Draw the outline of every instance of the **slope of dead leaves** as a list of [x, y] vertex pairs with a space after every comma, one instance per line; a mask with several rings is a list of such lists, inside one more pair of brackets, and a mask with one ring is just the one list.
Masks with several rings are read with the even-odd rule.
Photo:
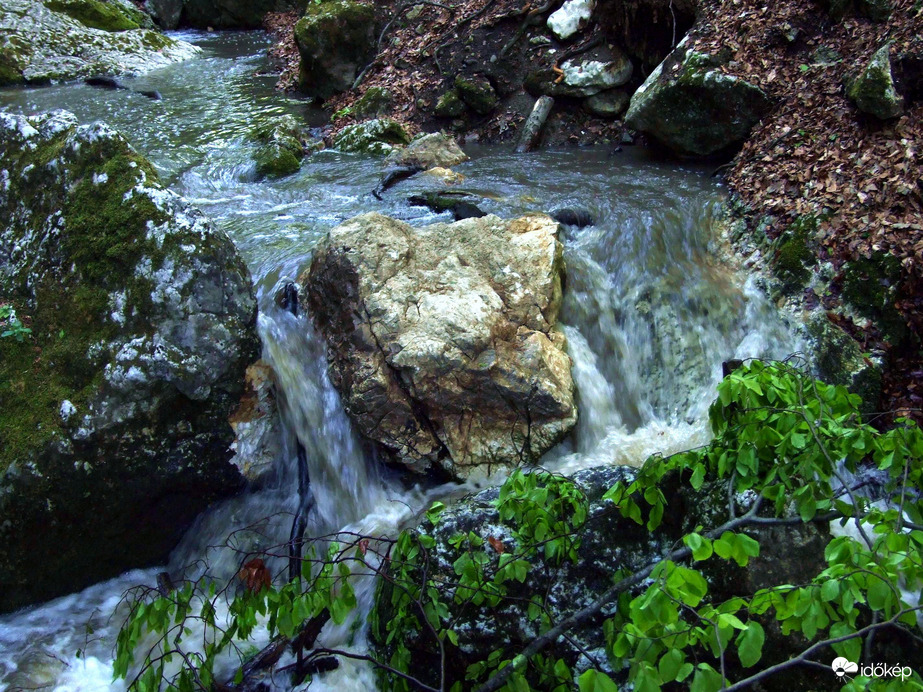
[[854, 15], [835, 23], [817, 3], [804, 0], [777, 0], [769, 4], [752, 0], [726, 0], [707, 5], [691, 39], [697, 48], [714, 54], [723, 51], [731, 57], [723, 69], [763, 88], [777, 102], [774, 111], [756, 128], [732, 164], [727, 183], [751, 209], [752, 221], [769, 218], [769, 236], [777, 235], [799, 216], [808, 215], [823, 219], [816, 238], [818, 259], [831, 262], [837, 271], [848, 261], [885, 252], [899, 258], [904, 272], [897, 305], [912, 335], [901, 350], [881, 340], [876, 330], [842, 324], [870, 350], [883, 350], [887, 355], [884, 408], [918, 415], [923, 402], [923, 361], [919, 342], [923, 331], [923, 175], [919, 161], [923, 142], [923, 102], [911, 103], [902, 116], [886, 123], [860, 112], [846, 96], [844, 83], [848, 76], [858, 73], [877, 49], [890, 40], [892, 56], [910, 52], [922, 55], [923, 13], [918, 0], [893, 0], [890, 20], [878, 24]]

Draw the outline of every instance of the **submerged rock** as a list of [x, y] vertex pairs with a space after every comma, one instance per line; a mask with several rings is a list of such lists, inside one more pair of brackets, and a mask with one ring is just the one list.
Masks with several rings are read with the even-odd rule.
[[[233, 434], [227, 418], [239, 401], [245, 369], [259, 351], [250, 275], [229, 238], [179, 197], [161, 186], [151, 165], [131, 148], [123, 137], [101, 123], [78, 126], [73, 115], [60, 111], [29, 118], [0, 113], [0, 293], [31, 319], [32, 335], [21, 343], [0, 338], [0, 612], [75, 590], [133, 567], [162, 561], [197, 514], [209, 503], [238, 489], [243, 479], [228, 461]], [[34, 570], [37, 546], [41, 546], [42, 570]]]
[[299, 88], [306, 94], [324, 99], [350, 88], [357, 75], [374, 54], [376, 42], [376, 15], [373, 7], [348, 0], [329, 0], [319, 3], [308, 3], [305, 16], [295, 24], [294, 33], [300, 56]]
[[188, 43], [172, 39], [150, 28], [142, 28], [147, 16], [118, 2], [103, 3], [98, 0], [4, 0], [0, 5], [0, 84], [33, 83], [70, 80], [100, 74], [138, 74], [196, 56], [201, 50]]
[[562, 244], [557, 240], [558, 224], [543, 214], [504, 221], [494, 216], [416, 228], [375, 213], [359, 216], [334, 229], [316, 252], [310, 270], [301, 277], [315, 321], [327, 341], [331, 377], [360, 432], [380, 446], [393, 460], [420, 474], [437, 468], [457, 479], [536, 459], [566, 434], [576, 422], [570, 359], [564, 349], [564, 336], [556, 330], [563, 275]]
[[872, 55], [868, 63], [862, 71], [847, 87], [847, 94], [856, 104], [859, 109], [880, 119], [884, 120], [896, 117], [903, 113], [904, 107], [903, 98], [897, 93], [892, 75], [890, 59], [890, 43], [886, 43]]
[[754, 126], [768, 112], [771, 105], [768, 97], [761, 89], [738, 77], [726, 74], [717, 68], [717, 58], [688, 49], [685, 39], [664, 62], [659, 65], [632, 97], [625, 121], [629, 127], [646, 132], [680, 154], [702, 156], [720, 152], [741, 144]]

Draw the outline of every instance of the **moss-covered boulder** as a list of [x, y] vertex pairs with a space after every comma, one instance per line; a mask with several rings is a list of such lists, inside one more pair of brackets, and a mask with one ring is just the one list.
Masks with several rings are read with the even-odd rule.
[[374, 55], [376, 35], [376, 12], [372, 6], [348, 0], [327, 0], [319, 3], [309, 3], [305, 16], [296, 23], [294, 33], [300, 56], [299, 88], [308, 95], [322, 98], [326, 98], [350, 88], [358, 73]]
[[138, 74], [196, 56], [201, 50], [188, 43], [172, 39], [150, 28], [151, 23], [147, 15], [118, 0], [3, 0], [0, 4], [0, 84], [64, 81], [102, 74]]
[[454, 118], [460, 116], [465, 110], [465, 105], [459, 96], [458, 91], [453, 88], [440, 96], [434, 108], [434, 113], [437, 117]]
[[256, 174], [258, 179], [269, 177], [281, 177], [292, 174], [299, 169], [304, 156], [308, 138], [304, 129], [292, 115], [286, 115], [269, 121], [254, 129], [251, 137], [260, 144], [254, 155], [256, 166]]
[[903, 113], [904, 99], [897, 93], [892, 75], [890, 57], [890, 43], [886, 43], [873, 54], [862, 72], [847, 84], [847, 94], [856, 104], [860, 110], [883, 120], [893, 118]]
[[740, 145], [754, 126], [768, 111], [771, 105], [768, 97], [761, 89], [740, 78], [725, 73], [717, 69], [719, 62], [717, 58], [690, 50], [685, 39], [652, 73], [632, 97], [625, 120], [630, 127], [647, 133], [681, 155], [702, 156], [721, 152]]
[[371, 87], [354, 103], [351, 109], [351, 114], [358, 118], [374, 117], [386, 114], [390, 111], [392, 105], [393, 99], [391, 92], [387, 89], [382, 87]]
[[364, 153], [383, 156], [387, 155], [394, 151], [396, 145], [405, 145], [411, 142], [411, 137], [399, 122], [389, 119], [374, 119], [345, 127], [333, 137], [333, 147], [343, 152]]
[[455, 89], [459, 97], [471, 110], [480, 115], [485, 115], [493, 111], [498, 105], [498, 97], [491, 83], [486, 77], [478, 75], [470, 76], [458, 75], [454, 82]]
[[[212, 501], [235, 491], [242, 481], [238, 470], [228, 462], [233, 434], [227, 418], [239, 402], [246, 365], [256, 358], [255, 305], [249, 273], [229, 238], [179, 197], [162, 187], [152, 166], [132, 149], [124, 138], [101, 123], [79, 127], [71, 114], [58, 111], [34, 117], [0, 115], [0, 293], [29, 324], [33, 333], [22, 341], [0, 338], [0, 612], [69, 592], [133, 567], [162, 561], [197, 514]], [[34, 569], [39, 549], [42, 567]]]

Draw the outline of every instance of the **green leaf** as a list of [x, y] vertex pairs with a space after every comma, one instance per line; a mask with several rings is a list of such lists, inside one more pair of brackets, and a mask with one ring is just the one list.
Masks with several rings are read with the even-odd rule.
[[747, 628], [741, 635], [738, 640], [738, 656], [741, 662], [744, 667], [750, 667], [756, 664], [760, 660], [762, 653], [762, 648], [765, 641], [765, 633], [761, 624], [756, 621], [752, 620], [747, 623]]
[[667, 650], [661, 658], [658, 665], [658, 671], [663, 682], [678, 681], [678, 676], [685, 662], [685, 656], [682, 650], [677, 648], [672, 648]]
[[834, 579], [830, 579], [823, 584], [820, 591], [821, 598], [825, 602], [835, 601], [839, 596], [840, 592], [840, 587], [838, 582]]
[[698, 464], [694, 469], [690, 481], [691, 487], [695, 490], [699, 490], [703, 485], [705, 474], [705, 466], [702, 464]]
[[608, 675], [604, 673], [591, 668], [583, 673], [578, 679], [579, 692], [618, 692], [618, 688]]
[[688, 548], [692, 551], [693, 559], [697, 561], [701, 561], [706, 560], [711, 557], [713, 553], [711, 540], [703, 538], [699, 533], [691, 533], [684, 536], [683, 541]]

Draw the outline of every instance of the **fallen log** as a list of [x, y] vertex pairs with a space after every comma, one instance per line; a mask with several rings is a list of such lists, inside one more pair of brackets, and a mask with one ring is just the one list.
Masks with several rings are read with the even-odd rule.
[[549, 96], [545, 95], [538, 98], [525, 124], [518, 144], [516, 148], [516, 153], [523, 153], [529, 151], [534, 148], [538, 141], [540, 136], [541, 130], [551, 111], [555, 100]]

